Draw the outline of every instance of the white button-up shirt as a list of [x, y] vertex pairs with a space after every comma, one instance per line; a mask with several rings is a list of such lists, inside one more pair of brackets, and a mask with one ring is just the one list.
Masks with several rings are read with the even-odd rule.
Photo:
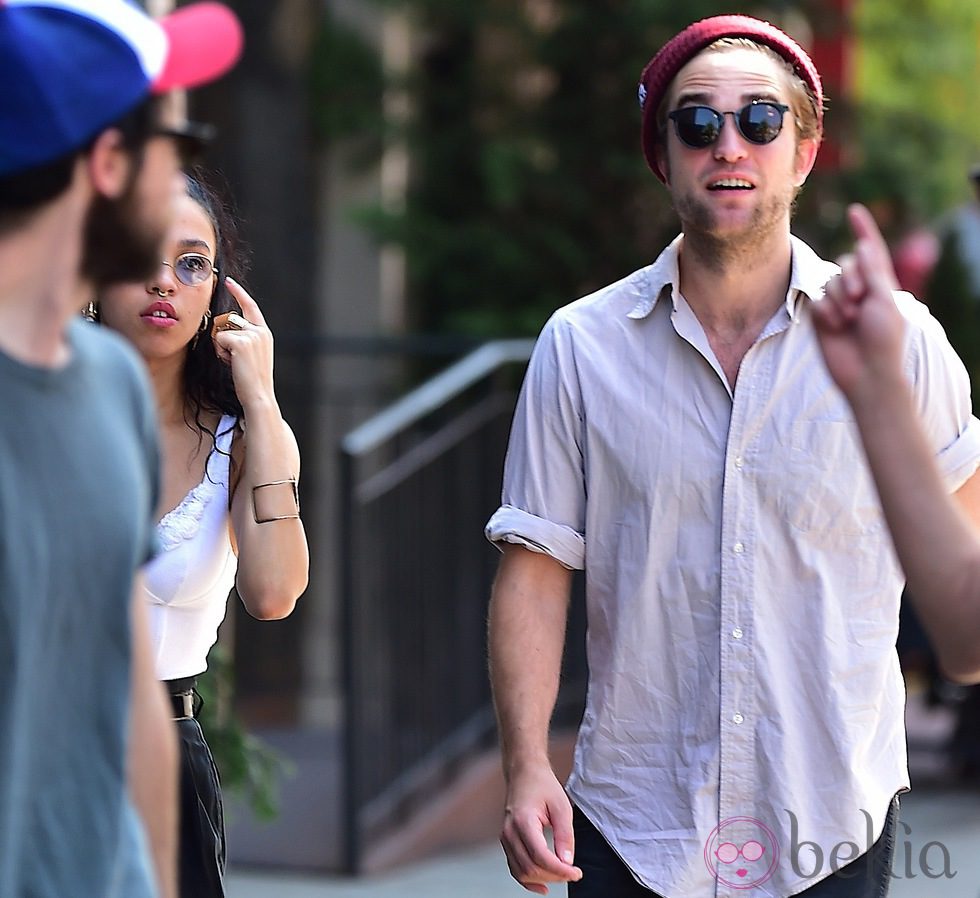
[[[895, 649], [902, 578], [849, 407], [822, 364], [809, 309], [836, 268], [794, 237], [788, 297], [745, 355], [732, 390], [695, 314], [679, 292], [678, 238], [652, 265], [557, 312], [541, 332], [514, 417], [501, 506], [486, 527], [490, 540], [522, 544], [586, 574], [590, 687], [567, 791], [644, 885], [670, 898], [796, 894], [867, 850], [881, 832], [891, 797], [908, 786], [903, 712], [905, 693]], [[980, 464], [980, 423], [972, 417], [968, 377], [937, 322], [907, 293], [896, 297], [908, 321], [906, 364], [920, 414], [949, 490], [959, 487]]]

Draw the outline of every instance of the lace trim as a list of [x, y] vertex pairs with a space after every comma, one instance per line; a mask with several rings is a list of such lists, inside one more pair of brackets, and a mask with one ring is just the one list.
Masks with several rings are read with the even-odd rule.
[[[212, 472], [211, 467], [219, 453], [212, 452], [206, 463], [205, 475], [202, 481], [188, 492], [177, 506], [169, 512], [158, 522], [156, 531], [164, 552], [171, 550], [182, 542], [194, 537], [199, 530], [204, 513], [216, 491], [223, 491], [224, 484], [220, 475]], [[233, 417], [225, 415], [219, 420], [216, 444], [223, 453], [228, 451], [235, 420]], [[219, 476], [218, 482], [212, 481], [212, 476]]]
[[203, 481], [188, 492], [177, 506], [165, 515], [157, 525], [157, 534], [164, 550], [169, 551], [184, 541], [193, 538], [200, 529], [201, 521], [207, 506], [219, 484], [213, 484], [206, 476]]

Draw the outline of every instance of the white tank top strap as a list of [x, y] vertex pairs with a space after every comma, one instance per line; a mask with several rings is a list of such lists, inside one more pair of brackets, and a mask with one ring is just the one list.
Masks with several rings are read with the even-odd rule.
[[215, 449], [211, 452], [207, 461], [207, 478], [214, 482], [225, 486], [229, 485], [230, 458], [231, 448], [236, 428], [237, 418], [226, 414], [221, 417], [216, 430], [215, 441]]

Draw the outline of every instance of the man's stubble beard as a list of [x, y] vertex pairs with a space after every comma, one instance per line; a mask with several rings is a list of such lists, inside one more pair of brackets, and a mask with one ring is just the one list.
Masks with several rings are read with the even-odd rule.
[[109, 199], [101, 195], [94, 198], [85, 221], [83, 240], [82, 274], [99, 289], [114, 284], [146, 280], [153, 275], [160, 263], [160, 249], [165, 234], [142, 209], [137, 190], [139, 168], [134, 171], [122, 195], [116, 199]]
[[722, 271], [739, 262], [754, 260], [767, 252], [774, 239], [780, 235], [790, 217], [797, 193], [796, 188], [791, 187], [786, 191], [772, 196], [755, 207], [747, 224], [737, 231], [720, 233], [716, 213], [709, 205], [692, 194], [673, 195], [674, 210], [682, 221], [685, 245], [695, 250], [703, 263], [714, 270]]

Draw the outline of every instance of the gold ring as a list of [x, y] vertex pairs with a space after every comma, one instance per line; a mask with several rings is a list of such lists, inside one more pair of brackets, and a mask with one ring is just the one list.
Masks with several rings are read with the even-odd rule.
[[249, 322], [242, 316], [234, 312], [229, 312], [218, 316], [214, 320], [212, 330], [212, 334], [227, 330], [242, 330]]

